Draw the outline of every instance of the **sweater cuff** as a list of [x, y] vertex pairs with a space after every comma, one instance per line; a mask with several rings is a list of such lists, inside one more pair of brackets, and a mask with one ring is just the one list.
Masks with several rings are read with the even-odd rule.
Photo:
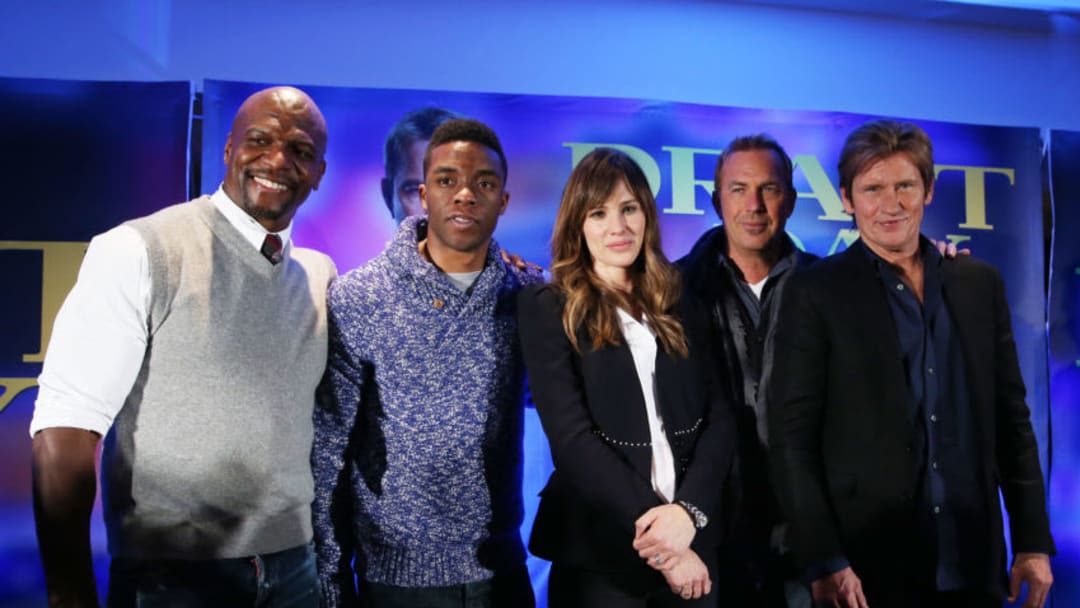
[[356, 594], [354, 578], [350, 572], [348, 576], [341, 575], [329, 578], [320, 578], [319, 583], [321, 600], [319, 605], [323, 608], [348, 608], [358, 606], [358, 599]]

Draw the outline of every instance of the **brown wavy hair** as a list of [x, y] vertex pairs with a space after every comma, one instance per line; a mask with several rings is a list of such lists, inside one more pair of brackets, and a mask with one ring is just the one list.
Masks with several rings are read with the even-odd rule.
[[[673, 312], [680, 295], [679, 273], [661, 251], [656, 202], [643, 171], [626, 153], [610, 148], [597, 148], [585, 156], [572, 171], [563, 192], [552, 235], [552, 283], [566, 297], [562, 320], [565, 333], [574, 348], [580, 352], [577, 330], [584, 326], [595, 350], [604, 345], [619, 345], [622, 339], [615, 308], [641, 312], [666, 353], [686, 357], [689, 349], [683, 327]], [[592, 258], [587, 247], [583, 229], [587, 213], [604, 204], [621, 180], [640, 203], [646, 219], [642, 250], [629, 271], [632, 287], [629, 293], [607, 286], [594, 271]]]

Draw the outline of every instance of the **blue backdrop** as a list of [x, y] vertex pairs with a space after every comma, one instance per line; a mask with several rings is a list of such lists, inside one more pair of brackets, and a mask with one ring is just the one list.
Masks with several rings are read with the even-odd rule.
[[[380, 195], [383, 139], [404, 112], [433, 104], [484, 120], [500, 134], [509, 160], [510, 206], [495, 235], [505, 248], [546, 265], [549, 234], [562, 186], [576, 160], [595, 145], [617, 145], [631, 153], [645, 169], [658, 196], [665, 249], [672, 258], [680, 257], [703, 231], [718, 222], [709, 202], [713, 168], [721, 146], [736, 135], [768, 130], [784, 144], [796, 161], [796, 185], [801, 195], [788, 230], [807, 249], [824, 255], [847, 247], [855, 233], [839, 202], [835, 164], [844, 136], [869, 116], [842, 113], [756, 110], [636, 100], [308, 87], [327, 117], [330, 133], [327, 177], [297, 215], [294, 236], [298, 244], [327, 251], [345, 272], [379, 252], [395, 228]], [[185, 198], [191, 85], [0, 81], [0, 118], [13, 124], [2, 132], [19, 146], [5, 146], [5, 169], [23, 189], [14, 196], [16, 221], [0, 228], [0, 279], [29, 298], [5, 298], [0, 363], [7, 391], [0, 398], [12, 404], [0, 414], [1, 462], [0, 567], [0, 604], [12, 605], [16, 598], [42, 598], [29, 505], [29, 440], [26, 433], [34, 391], [28, 388], [12, 401], [11, 395], [31, 383], [41, 364], [24, 359], [42, 349], [57, 303], [69, 286], [88, 237], [121, 221]], [[933, 205], [927, 211], [924, 229], [931, 236], [958, 241], [1002, 269], [1045, 471], [1048, 460], [1050, 403], [1046, 351], [1042, 214], [1042, 151], [1039, 130], [918, 121], [935, 142], [939, 179]], [[222, 152], [232, 116], [245, 96], [264, 85], [207, 80], [203, 102], [202, 147], [191, 152], [201, 159], [201, 190], [216, 189], [223, 173]], [[534, 411], [527, 418], [525, 492], [529, 507], [523, 535], [531, 524], [536, 495], [550, 470], [549, 454]], [[1054, 508], [1054, 528], [1064, 554], [1068, 537], [1060, 537], [1059, 521], [1075, 516], [1074, 500]], [[530, 563], [541, 595], [546, 571], [543, 563]], [[103, 534], [97, 528], [95, 548], [101, 553]], [[47, 273], [48, 259], [56, 259], [57, 273]], [[1066, 300], [1075, 308], [1076, 286]], [[1070, 577], [1058, 569], [1059, 586]], [[1057, 425], [1059, 442], [1068, 431]], [[1063, 403], [1055, 397], [1054, 416]], [[48, 244], [13, 246], [11, 242]]]
[[[7, 221], [0, 222], [0, 283], [4, 288], [0, 304], [0, 480], [0, 606], [44, 605], [43, 578], [37, 556], [30, 496], [30, 440], [28, 433], [37, 377], [55, 313], [73, 283], [89, 238], [127, 219], [186, 199], [193, 86], [189, 83], [110, 83], [42, 80], [0, 79], [0, 168], [6, 184]], [[95, 511], [93, 537], [99, 576], [106, 571], [104, 531], [99, 511]]]
[[1050, 480], [1050, 514], [1059, 553], [1054, 565], [1060, 573], [1056, 578], [1056, 596], [1060, 601], [1059, 606], [1073, 606], [1080, 602], [1080, 539], [1080, 390], [1080, 171], [1080, 132], [1052, 131], [1050, 151], [1050, 175], [1054, 229], [1048, 306], [1049, 316], [1049, 357], [1051, 409], [1053, 427], [1052, 466]]
[[[322, 108], [330, 129], [325, 180], [293, 222], [296, 242], [329, 253], [343, 273], [379, 253], [395, 227], [381, 199], [379, 181], [383, 174], [382, 142], [394, 123], [406, 112], [432, 105], [485, 121], [498, 133], [508, 158], [510, 205], [495, 234], [502, 246], [546, 266], [550, 232], [563, 185], [577, 159], [596, 145], [623, 147], [643, 167], [657, 196], [665, 251], [673, 259], [685, 254], [701, 233], [718, 222], [710, 202], [714, 166], [722, 146], [736, 135], [766, 131], [782, 142], [795, 161], [799, 200], [787, 230], [805, 249], [823, 255], [844, 249], [855, 236], [850, 217], [842, 212], [835, 167], [843, 141], [854, 127], [873, 117], [848, 113], [757, 110], [639, 100], [457, 93], [433, 91], [306, 87]], [[1047, 464], [1048, 420], [1042, 213], [1041, 138], [1038, 130], [917, 121], [934, 141], [938, 181], [933, 202], [925, 217], [923, 231], [934, 238], [954, 240], [998, 267], [1005, 278], [1022, 368], [1027, 384], [1044, 472]], [[219, 160], [231, 119], [244, 98], [267, 84], [205, 81], [202, 185], [206, 191], [220, 184], [224, 168]], [[523, 534], [527, 539], [537, 496], [551, 470], [548, 448], [534, 411], [527, 413], [525, 490], [527, 513]], [[544, 596], [546, 564], [530, 561], [539, 598]]]

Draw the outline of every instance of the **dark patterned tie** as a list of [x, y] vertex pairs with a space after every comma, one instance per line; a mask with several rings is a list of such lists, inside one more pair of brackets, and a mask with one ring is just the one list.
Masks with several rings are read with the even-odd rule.
[[271, 263], [275, 265], [282, 261], [283, 257], [282, 252], [282, 242], [280, 237], [276, 234], [268, 233], [265, 238], [261, 248], [261, 252]]

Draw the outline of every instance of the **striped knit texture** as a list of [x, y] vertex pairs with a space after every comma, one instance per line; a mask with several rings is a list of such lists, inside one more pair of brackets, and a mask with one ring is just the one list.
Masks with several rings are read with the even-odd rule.
[[316, 411], [313, 462], [316, 481], [315, 520], [318, 560], [325, 605], [347, 603], [352, 593], [351, 555], [357, 551], [357, 571], [371, 582], [408, 587], [447, 586], [491, 578], [494, 569], [523, 563], [525, 555], [519, 532], [523, 514], [521, 483], [523, 415], [522, 390], [524, 371], [516, 329], [516, 294], [523, 285], [542, 282], [540, 272], [522, 272], [505, 264], [493, 239], [483, 271], [466, 294], [418, 253], [417, 243], [426, 226], [424, 217], [407, 219], [380, 256], [337, 280], [330, 289], [330, 359]]

